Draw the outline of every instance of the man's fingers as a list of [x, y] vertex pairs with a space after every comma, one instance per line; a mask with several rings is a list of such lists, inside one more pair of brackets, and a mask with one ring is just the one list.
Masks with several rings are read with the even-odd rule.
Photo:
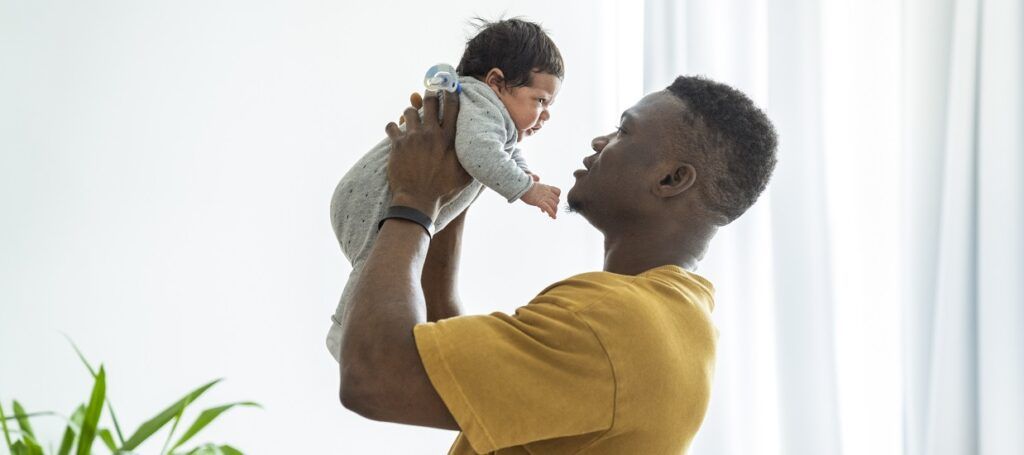
[[404, 112], [404, 117], [406, 121], [407, 131], [413, 131], [419, 128], [421, 123], [419, 115], [418, 110], [412, 107], [408, 107]]
[[385, 126], [385, 131], [390, 139], [395, 140], [401, 135], [401, 131], [398, 126], [394, 122], [390, 122]]
[[436, 92], [428, 93], [422, 103], [423, 109], [423, 121], [426, 128], [431, 129], [437, 127], [439, 124], [438, 115], [439, 103], [438, 96]]
[[441, 124], [443, 130], [446, 136], [454, 139], [457, 120], [459, 109], [459, 95], [456, 93], [445, 92], [443, 96], [444, 118]]
[[551, 187], [551, 188], [553, 192], [556, 196], [560, 196], [561, 192], [561, 191], [559, 188], [555, 187]]
[[[423, 107], [423, 100], [421, 96], [418, 92], [413, 92], [410, 96], [409, 100], [412, 107], [418, 110]], [[404, 116], [401, 116], [398, 123], [400, 125], [405, 123], [405, 120]]]

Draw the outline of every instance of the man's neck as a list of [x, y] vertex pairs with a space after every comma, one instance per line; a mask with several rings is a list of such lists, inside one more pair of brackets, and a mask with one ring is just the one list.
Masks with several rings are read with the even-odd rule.
[[680, 235], [679, 231], [666, 229], [661, 231], [637, 230], [614, 233], [610, 232], [605, 234], [605, 252], [604, 271], [627, 275], [635, 275], [659, 266], [674, 264], [688, 270], [694, 270], [705, 252], [717, 228], [711, 226], [701, 229], [691, 229], [684, 231], [685, 235]]

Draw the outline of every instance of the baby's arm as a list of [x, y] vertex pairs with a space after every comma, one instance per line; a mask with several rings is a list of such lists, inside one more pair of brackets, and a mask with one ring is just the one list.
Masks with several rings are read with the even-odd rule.
[[507, 134], [505, 120], [501, 113], [502, 106], [496, 105], [482, 94], [467, 88], [460, 100], [460, 110], [457, 123], [456, 142], [456, 153], [463, 166], [469, 174], [484, 185], [500, 194], [510, 202], [514, 202], [523, 196], [534, 183], [529, 175], [505, 149]]
[[506, 120], [500, 111], [504, 108], [483, 94], [467, 87], [460, 100], [460, 111], [457, 123], [456, 144], [456, 152], [461, 163], [468, 173], [484, 185], [494, 190], [503, 196], [510, 202], [517, 200], [539, 208], [551, 217], [556, 218], [560, 189], [539, 182], [539, 178], [531, 174], [519, 149], [514, 147], [511, 153], [506, 152], [506, 144], [509, 139], [507, 128], [514, 128], [510, 120]]
[[535, 184], [520, 198], [525, 203], [540, 208], [541, 211], [549, 215], [552, 219], [556, 219], [557, 209], [559, 203], [560, 189], [556, 187], [539, 183], [540, 177], [534, 174], [530, 174]]
[[517, 146], [513, 151], [511, 155], [512, 160], [515, 161], [516, 165], [521, 169], [528, 174], [532, 174], [522, 154], [521, 150]]
[[559, 203], [560, 189], [556, 187], [540, 183], [540, 177], [530, 171], [522, 154], [520, 148], [515, 148], [512, 153], [512, 158], [522, 170], [529, 174], [534, 183], [526, 193], [520, 199], [525, 203], [540, 208], [542, 212], [548, 214], [551, 218], [555, 219], [557, 214], [557, 208]]

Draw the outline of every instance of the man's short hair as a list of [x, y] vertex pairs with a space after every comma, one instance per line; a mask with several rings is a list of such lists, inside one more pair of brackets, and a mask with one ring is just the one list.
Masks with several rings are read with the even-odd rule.
[[727, 85], [698, 76], [679, 76], [667, 89], [684, 102], [686, 109], [683, 148], [687, 157], [697, 156], [709, 178], [703, 179], [698, 176], [699, 187], [705, 196], [705, 208], [721, 215], [729, 222], [739, 217], [755, 202], [766, 187], [776, 163], [777, 134], [769, 119], [745, 94]]
[[482, 80], [492, 68], [498, 68], [503, 72], [505, 85], [510, 88], [530, 85], [533, 71], [551, 74], [560, 79], [564, 78], [564, 64], [560, 51], [544, 30], [538, 24], [517, 18], [489, 22], [478, 17], [475, 21], [477, 32], [467, 43], [464, 53], [456, 70], [462, 76], [471, 76]]

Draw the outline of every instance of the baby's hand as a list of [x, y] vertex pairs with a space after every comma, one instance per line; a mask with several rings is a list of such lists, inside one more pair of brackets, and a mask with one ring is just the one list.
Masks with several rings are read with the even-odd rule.
[[525, 203], [540, 208], [542, 212], [547, 213], [552, 219], [556, 218], [558, 204], [561, 190], [556, 187], [540, 183], [538, 176], [530, 174], [535, 183], [531, 187], [520, 199]]

